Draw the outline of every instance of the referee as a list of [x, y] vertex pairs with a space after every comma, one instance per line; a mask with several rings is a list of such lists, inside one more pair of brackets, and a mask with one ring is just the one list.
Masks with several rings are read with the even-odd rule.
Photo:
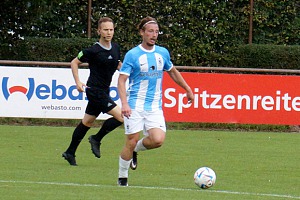
[[[102, 138], [107, 134], [122, 124], [123, 120], [120, 107], [109, 97], [109, 89], [113, 74], [121, 67], [120, 54], [120, 48], [118, 44], [111, 42], [114, 34], [114, 23], [112, 19], [108, 17], [99, 18], [97, 31], [100, 40], [90, 47], [79, 52], [78, 56], [71, 61], [71, 66], [72, 72], [78, 92], [84, 92], [85, 90], [88, 99], [88, 103], [85, 112], [84, 117], [74, 130], [70, 144], [66, 151], [61, 155], [70, 165], [75, 166], [77, 165], [75, 155], [76, 150], [82, 140], [100, 113], [106, 113], [112, 116], [104, 122], [98, 133], [94, 135], [92, 135], [88, 138], [91, 145], [92, 153], [98, 158], [100, 158], [100, 147]], [[80, 64], [86, 62], [89, 64], [90, 75], [86, 84], [80, 81], [78, 70]]]

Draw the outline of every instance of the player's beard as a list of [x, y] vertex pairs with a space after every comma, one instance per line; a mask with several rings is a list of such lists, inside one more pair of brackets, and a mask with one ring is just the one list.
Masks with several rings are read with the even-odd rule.
[[[153, 39], [152, 41], [151, 39], [152, 43], [148, 42], [147, 43], [146, 42], [147, 46], [151, 47], [155, 45], [156, 41], [156, 40]], [[153, 41], [154, 41], [154, 42], [153, 43]]]
[[151, 44], [153, 43], [147, 43], [149, 42], [145, 43], [148, 44], [146, 45], [151, 47], [155, 45], [155, 43]]

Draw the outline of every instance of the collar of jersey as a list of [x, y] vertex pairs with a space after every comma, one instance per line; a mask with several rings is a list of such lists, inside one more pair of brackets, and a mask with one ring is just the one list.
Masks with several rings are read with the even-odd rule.
[[143, 51], [148, 52], [154, 52], [155, 51], [155, 47], [156, 45], [153, 46], [153, 49], [149, 50], [146, 49], [142, 47], [141, 43], [139, 46], [139, 49], [140, 47]]
[[108, 50], [109, 50], [113, 47], [112, 46], [110, 42], [110, 47], [108, 48], [104, 46], [99, 42], [96, 42], [96, 44], [100, 45], [103, 49]]

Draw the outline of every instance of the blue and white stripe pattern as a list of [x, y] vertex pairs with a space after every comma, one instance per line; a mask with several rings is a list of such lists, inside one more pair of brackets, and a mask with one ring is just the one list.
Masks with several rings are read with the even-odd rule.
[[134, 110], [141, 111], [154, 111], [162, 109], [162, 87], [163, 71], [170, 71], [173, 65], [170, 59], [170, 55], [167, 49], [163, 47], [156, 45], [154, 47], [151, 51], [145, 49], [140, 45], [127, 52], [124, 59], [122, 66], [120, 70], [120, 74], [124, 74], [129, 76], [129, 87], [127, 93], [129, 106]]

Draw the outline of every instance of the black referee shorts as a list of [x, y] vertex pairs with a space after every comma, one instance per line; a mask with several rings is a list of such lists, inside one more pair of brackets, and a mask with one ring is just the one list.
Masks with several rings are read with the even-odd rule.
[[107, 91], [106, 93], [104, 90], [93, 87], [88, 87], [90, 88], [86, 88], [86, 94], [88, 99], [88, 103], [86, 108], [85, 113], [91, 115], [98, 117], [102, 111], [102, 113], [106, 113], [113, 109], [113, 108], [117, 106], [117, 105], [110, 97]]

